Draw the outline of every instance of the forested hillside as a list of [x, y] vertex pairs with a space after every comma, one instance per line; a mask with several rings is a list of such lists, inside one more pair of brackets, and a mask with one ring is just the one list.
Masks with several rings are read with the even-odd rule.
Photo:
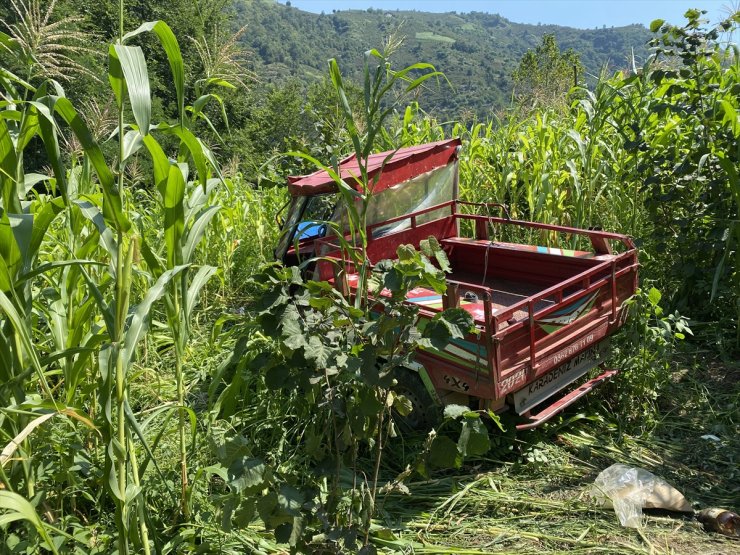
[[424, 92], [424, 106], [441, 117], [458, 118], [462, 115], [473, 113], [481, 118], [510, 104], [513, 87], [512, 75], [524, 53], [538, 44], [546, 33], [554, 34], [562, 49], [572, 49], [580, 54], [587, 73], [580, 78], [592, 81], [605, 66], [611, 70], [626, 68], [633, 51], [640, 65], [647, 55], [648, 30], [643, 25], [586, 30], [550, 25], [529, 25], [512, 22], [498, 15], [480, 12], [466, 13], [426, 13], [422, 11], [338, 10], [333, 13], [313, 14], [269, 0], [235, 0], [238, 25], [248, 25], [243, 41], [252, 50], [258, 74], [263, 81], [291, 77], [314, 80], [324, 75], [327, 60], [335, 56], [344, 67], [359, 68], [362, 52], [378, 45], [391, 34], [406, 39], [394, 58], [397, 63], [404, 66], [417, 60], [432, 63], [447, 76], [450, 84], [430, 85]]

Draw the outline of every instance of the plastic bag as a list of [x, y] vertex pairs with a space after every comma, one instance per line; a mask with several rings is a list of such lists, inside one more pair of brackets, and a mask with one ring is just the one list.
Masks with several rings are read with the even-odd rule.
[[643, 469], [620, 464], [614, 464], [603, 471], [597, 476], [592, 489], [592, 494], [601, 505], [607, 507], [612, 506], [619, 519], [621, 525], [626, 527], [639, 528], [642, 524], [642, 508], [655, 508], [681, 512], [693, 512], [692, 507], [682, 494], [662, 479]]

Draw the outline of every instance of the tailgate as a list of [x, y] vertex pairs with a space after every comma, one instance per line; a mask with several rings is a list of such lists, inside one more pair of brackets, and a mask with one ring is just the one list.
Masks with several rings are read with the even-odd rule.
[[513, 394], [514, 408], [518, 414], [523, 414], [554, 395], [604, 361], [609, 351], [609, 340], [607, 339], [582, 351], [574, 357], [534, 380]]

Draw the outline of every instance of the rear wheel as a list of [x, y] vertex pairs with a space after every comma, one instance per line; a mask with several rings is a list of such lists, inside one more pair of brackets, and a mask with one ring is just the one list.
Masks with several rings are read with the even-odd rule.
[[400, 426], [416, 431], [428, 431], [440, 421], [441, 411], [426, 388], [418, 372], [404, 368], [399, 368], [395, 374], [397, 384], [393, 391], [409, 399], [413, 410], [407, 415], [403, 416], [394, 410], [394, 418]]

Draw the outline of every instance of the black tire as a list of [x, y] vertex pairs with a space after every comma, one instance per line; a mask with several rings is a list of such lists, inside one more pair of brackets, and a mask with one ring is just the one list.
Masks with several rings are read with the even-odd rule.
[[393, 410], [394, 419], [401, 427], [415, 431], [426, 432], [430, 430], [441, 421], [441, 409], [435, 402], [427, 390], [418, 372], [404, 368], [397, 370], [394, 376], [397, 382], [394, 391], [408, 399], [412, 406], [412, 411], [404, 417]]

